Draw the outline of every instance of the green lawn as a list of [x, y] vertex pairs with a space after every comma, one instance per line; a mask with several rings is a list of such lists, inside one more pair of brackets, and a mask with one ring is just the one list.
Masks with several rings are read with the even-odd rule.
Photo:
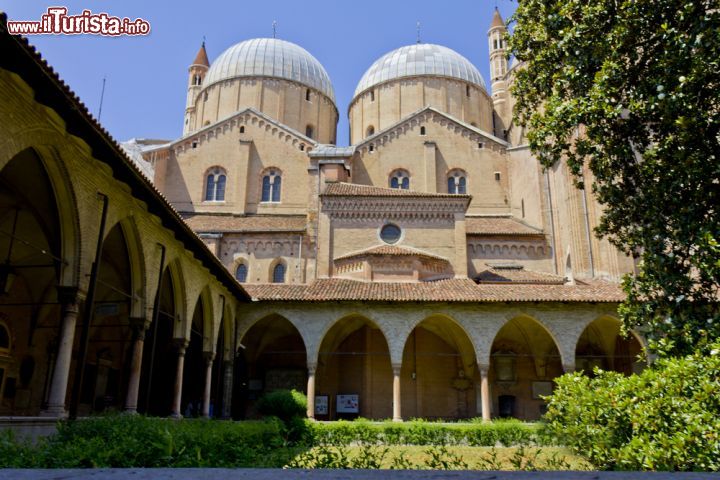
[[568, 449], [561, 447], [510, 447], [432, 446], [355, 446], [343, 447], [325, 446], [315, 447], [299, 454], [287, 465], [291, 468], [370, 468], [393, 469], [523, 470], [593, 470], [592, 465], [583, 458], [573, 454]]

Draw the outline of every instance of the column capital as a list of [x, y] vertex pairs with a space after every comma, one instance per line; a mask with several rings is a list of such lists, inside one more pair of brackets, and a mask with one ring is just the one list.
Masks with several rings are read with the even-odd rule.
[[571, 362], [573, 363], [563, 363], [562, 366], [564, 373], [574, 373], [576, 370], [576, 366], [575, 362]]
[[74, 286], [56, 286], [57, 292], [58, 301], [64, 306], [68, 306], [72, 305], [76, 307], [80, 300], [80, 291], [78, 287]]
[[478, 369], [481, 374], [482, 375], [486, 375], [488, 374], [490, 369], [490, 365], [489, 364], [485, 364], [477, 363]]
[[392, 363], [392, 368], [394, 376], [395, 375], [400, 375], [402, 367], [402, 363]]
[[203, 352], [203, 358], [207, 365], [211, 364], [214, 361], [216, 354], [215, 352]]
[[151, 322], [144, 317], [129, 317], [130, 328], [131, 327], [134, 339], [139, 340], [144, 340], [146, 332]]
[[307, 365], [308, 374], [310, 375], [314, 375], [316, 373], [317, 367], [317, 363], [314, 363], [308, 362]]
[[177, 338], [173, 339], [173, 345], [176, 349], [180, 355], [184, 355], [187, 348], [189, 344], [189, 340], [182, 338]]

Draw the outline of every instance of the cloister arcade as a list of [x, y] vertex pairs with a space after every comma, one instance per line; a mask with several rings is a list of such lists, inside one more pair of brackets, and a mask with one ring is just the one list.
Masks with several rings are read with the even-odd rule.
[[[293, 388], [310, 393], [308, 415], [320, 419], [335, 419], [361, 417], [377, 419], [394, 418], [456, 419], [478, 417], [512, 417], [529, 420], [538, 419], [544, 412], [545, 402], [542, 397], [552, 392], [554, 378], [570, 371], [587, 371], [587, 359], [591, 357], [596, 367], [628, 373], [641, 369], [643, 364], [637, 360], [642, 348], [640, 340], [634, 333], [627, 339], [620, 335], [620, 321], [611, 316], [611, 307], [587, 304], [569, 309], [563, 304], [536, 306], [515, 305], [511, 310], [493, 305], [384, 305], [311, 305], [279, 303], [248, 308], [238, 324], [245, 365], [243, 372], [243, 416], [251, 416], [254, 401], [265, 392], [280, 388]], [[339, 403], [347, 396], [356, 397], [358, 405], [355, 412], [347, 412]], [[323, 403], [317, 410], [314, 401], [316, 397]]]

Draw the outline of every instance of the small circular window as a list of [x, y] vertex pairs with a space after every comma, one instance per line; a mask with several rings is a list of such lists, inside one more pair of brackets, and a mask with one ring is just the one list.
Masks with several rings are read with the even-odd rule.
[[397, 225], [391, 224], [387, 224], [381, 228], [380, 233], [380, 237], [384, 242], [389, 244], [393, 244], [397, 243], [400, 239], [402, 231]]

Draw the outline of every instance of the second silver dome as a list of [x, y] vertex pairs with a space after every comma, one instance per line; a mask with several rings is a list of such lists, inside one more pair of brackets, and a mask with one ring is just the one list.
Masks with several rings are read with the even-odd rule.
[[399, 48], [386, 54], [379, 59], [368, 69], [359, 82], [355, 91], [354, 96], [374, 86], [396, 78], [417, 76], [424, 75], [456, 78], [479, 86], [486, 90], [485, 82], [476, 67], [467, 59], [450, 48], [438, 45], [420, 43]]

